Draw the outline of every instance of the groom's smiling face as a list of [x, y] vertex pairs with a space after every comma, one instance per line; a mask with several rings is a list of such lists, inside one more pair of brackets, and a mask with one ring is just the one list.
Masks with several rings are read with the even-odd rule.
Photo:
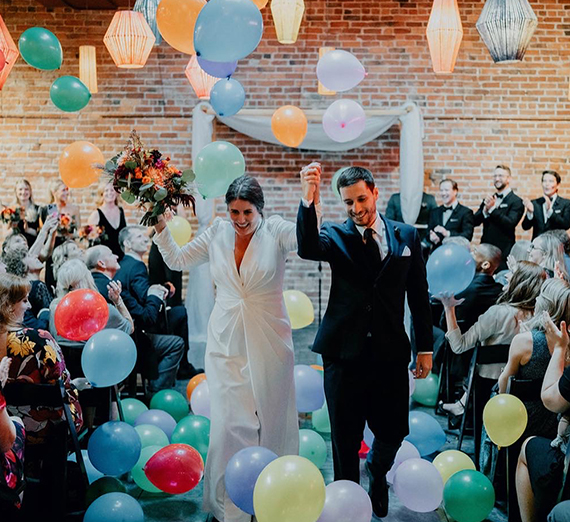
[[367, 185], [365, 181], [361, 180], [354, 184], [346, 187], [340, 187], [340, 194], [349, 218], [353, 220], [356, 225], [368, 227], [374, 223], [377, 213], [376, 206], [376, 202], [378, 198], [378, 189], [376, 186], [372, 191]]

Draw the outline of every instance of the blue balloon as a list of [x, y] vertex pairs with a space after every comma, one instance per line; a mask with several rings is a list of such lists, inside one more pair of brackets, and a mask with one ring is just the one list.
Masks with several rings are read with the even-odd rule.
[[115, 492], [108, 493], [98, 498], [90, 505], [85, 514], [83, 522], [144, 522], [144, 513], [142, 508], [138, 502], [132, 497], [125, 493]]
[[222, 79], [215, 84], [211, 90], [210, 95], [210, 103], [215, 112], [220, 116], [231, 116], [236, 114], [243, 107], [245, 100], [245, 92], [240, 82], [234, 79]]
[[62, 76], [53, 82], [50, 89], [50, 98], [56, 107], [66, 112], [75, 112], [84, 108], [89, 102], [91, 98], [91, 94], [86, 86], [77, 78], [73, 76]]
[[427, 263], [427, 279], [429, 286], [429, 292], [436, 296], [443, 292], [448, 293], [457, 294], [467, 288], [473, 279], [475, 272], [475, 262], [471, 254], [467, 248], [456, 244], [446, 244], [436, 249], [431, 255]]
[[446, 443], [446, 435], [436, 419], [428, 414], [420, 411], [412, 411], [409, 415], [409, 421], [410, 433], [405, 439], [415, 446], [422, 457], [433, 453], [441, 448]]
[[132, 469], [139, 459], [142, 447], [140, 437], [136, 430], [130, 425], [124, 422], [118, 421], [110, 421], [98, 427], [89, 439], [88, 448], [88, 452], [89, 458], [94, 467], [106, 475], [117, 476], [127, 472]]
[[126, 379], [134, 368], [137, 357], [137, 353], [135, 343], [129, 335], [117, 329], [105, 329], [93, 335], [85, 345], [82, 352], [81, 363], [85, 376], [94, 387], [103, 387], [112, 386]]
[[256, 49], [261, 39], [263, 31], [263, 19], [260, 11], [252, 0], [210, 0], [201, 10], [196, 21], [194, 32], [194, 45], [197, 56], [216, 62], [232, 62], [246, 57]]
[[211, 76], [218, 78], [229, 78], [234, 72], [237, 66], [238, 61], [226, 62], [216, 62], [207, 60], [200, 56], [198, 56], [197, 59], [199, 65], [202, 70]]
[[243, 449], [237, 452], [230, 460], [227, 465], [225, 475], [225, 485], [228, 495], [237, 507], [249, 514], [254, 515], [253, 495], [256, 482], [260, 474], [267, 465], [278, 457], [275, 453], [266, 448], [258, 446]]
[[50, 31], [41, 27], [33, 27], [26, 30], [20, 37], [18, 44], [19, 50], [24, 60], [31, 66], [41, 70], [55, 70], [61, 67], [63, 59], [62, 47], [57, 37]]
[[294, 370], [294, 378], [296, 394], [296, 404], [298, 412], [313, 412], [323, 407], [325, 401], [323, 377], [321, 373], [314, 369], [306, 365], [295, 365]]
[[177, 424], [174, 418], [168, 413], [164, 411], [155, 409], [151, 409], [141, 413], [136, 419], [134, 425], [137, 426], [145, 424], [150, 424], [158, 427], [164, 432], [170, 441]]

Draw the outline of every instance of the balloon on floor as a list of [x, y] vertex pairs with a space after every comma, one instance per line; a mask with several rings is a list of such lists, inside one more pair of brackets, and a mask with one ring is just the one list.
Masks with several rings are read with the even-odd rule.
[[299, 455], [308, 459], [319, 469], [323, 467], [327, 459], [327, 446], [322, 436], [313, 430], [301, 429], [299, 432]]
[[179, 421], [172, 435], [171, 439], [172, 443], [182, 443], [190, 445], [199, 452], [205, 464], [206, 461], [210, 440], [210, 420], [204, 416], [198, 415], [188, 415]]
[[323, 378], [321, 373], [306, 365], [295, 365], [294, 370], [294, 377], [297, 412], [312, 412], [323, 407], [325, 400]]
[[178, 422], [189, 414], [189, 407], [186, 399], [179, 391], [168, 389], [166, 390], [161, 390], [152, 397], [150, 404], [150, 408], [164, 411], [168, 413]]
[[372, 518], [372, 506], [370, 498], [367, 492], [359, 485], [352, 481], [346, 480], [340, 480], [331, 483], [326, 486], [326, 494], [324, 508], [317, 522], [370, 522]]
[[419, 451], [421, 456], [429, 455], [440, 449], [446, 443], [446, 437], [445, 433], [436, 419], [428, 414], [423, 412], [413, 410], [409, 415], [409, 421], [410, 433], [405, 439], [414, 445]]
[[139, 503], [132, 497], [125, 493], [114, 492], [105, 494], [94, 501], [87, 510], [84, 517], [83, 522], [144, 522], [144, 515], [143, 510]]
[[439, 472], [433, 464], [427, 460], [416, 458], [412, 458], [407, 460], [400, 465], [396, 471], [394, 479], [394, 490], [398, 498], [403, 505], [412, 511], [424, 513], [433, 511], [439, 507], [443, 497], [443, 481]]
[[121, 475], [131, 470], [136, 463], [140, 456], [142, 446], [140, 438], [134, 427], [124, 422], [118, 421], [109, 421], [98, 427], [89, 439], [88, 448], [89, 458], [94, 467], [106, 475], [117, 476]]

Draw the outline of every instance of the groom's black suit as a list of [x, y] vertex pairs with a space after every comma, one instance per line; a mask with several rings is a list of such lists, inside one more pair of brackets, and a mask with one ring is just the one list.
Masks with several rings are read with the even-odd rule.
[[319, 232], [314, 204], [306, 208], [301, 202], [297, 220], [298, 253], [301, 258], [329, 262], [332, 270], [332, 284], [327, 309], [312, 349], [323, 356], [325, 389], [331, 422], [335, 480], [346, 479], [359, 482], [360, 473], [358, 453], [366, 420], [375, 436], [370, 462], [374, 475], [383, 475], [389, 470], [396, 452], [408, 431], [408, 365], [411, 353], [409, 340], [404, 329], [404, 300], [407, 291], [419, 352], [432, 352], [432, 324], [425, 270], [418, 234], [414, 227], [382, 218], [390, 253], [374, 267], [360, 233], [350, 218], [342, 224], [324, 223]]

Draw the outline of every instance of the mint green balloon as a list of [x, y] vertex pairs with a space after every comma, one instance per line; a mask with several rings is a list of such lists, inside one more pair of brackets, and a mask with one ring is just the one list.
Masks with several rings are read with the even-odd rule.
[[424, 379], [415, 379], [415, 389], [412, 395], [413, 400], [425, 406], [435, 406], [437, 399], [439, 387], [439, 379], [437, 375], [431, 373]]
[[318, 468], [323, 467], [327, 459], [327, 450], [326, 443], [322, 437], [316, 432], [312, 430], [302, 429], [299, 432], [299, 438], [300, 442], [299, 447], [299, 456], [307, 458]]
[[158, 451], [163, 448], [162, 446], [152, 445], [143, 448], [137, 462], [131, 471], [131, 473], [133, 480], [137, 485], [139, 487], [145, 491], [153, 493], [163, 493], [160, 489], [153, 485], [146, 476], [144, 469], [149, 459]]
[[338, 178], [348, 167], [344, 167], [339, 169], [338, 169], [333, 176], [332, 181], [331, 179], [331, 184], [333, 191], [335, 194], [339, 199], [341, 198], [337, 185]]
[[443, 493], [443, 503], [445, 510], [449, 516], [459, 522], [480, 522], [486, 519], [493, 508], [495, 501], [495, 492], [492, 484], [486, 476], [480, 472], [473, 470], [462, 470], [452, 475], [448, 480], [445, 485]]
[[175, 390], [167, 389], [169, 390], [162, 390], [156, 393], [152, 398], [150, 404], [150, 409], [156, 409], [164, 411], [168, 413], [178, 422], [189, 414], [189, 406], [186, 398], [182, 394]]
[[76, 112], [84, 108], [90, 102], [91, 94], [88, 89], [77, 77], [71, 76], [62, 76], [54, 81], [50, 89], [50, 97], [55, 106], [66, 112]]
[[206, 461], [210, 438], [210, 420], [204, 416], [198, 415], [189, 415], [178, 423], [171, 437], [171, 443], [181, 443], [190, 445], [200, 453], [205, 464]]
[[167, 435], [161, 429], [154, 425], [146, 424], [141, 424], [135, 427], [135, 428], [141, 440], [142, 448], [150, 446], [157, 446], [164, 447], [168, 445], [169, 441]]
[[20, 37], [18, 44], [20, 53], [25, 61], [31, 66], [41, 70], [55, 70], [61, 67], [63, 59], [62, 47], [57, 37], [50, 31], [41, 27], [33, 27], [26, 30]]
[[312, 413], [312, 422], [314, 429], [320, 432], [325, 433], [331, 433], [331, 425], [327, 405], [325, 401], [324, 406], [320, 409]]
[[129, 398], [120, 400], [123, 411], [124, 419], [127, 423], [134, 426], [137, 417], [143, 412], [148, 411], [148, 407], [143, 403], [139, 400], [132, 398]]
[[196, 176], [195, 183], [201, 195], [205, 198], [214, 198], [224, 195], [232, 181], [245, 173], [245, 160], [240, 150], [231, 143], [223, 141], [217, 141], [207, 145], [200, 150], [193, 167]]

